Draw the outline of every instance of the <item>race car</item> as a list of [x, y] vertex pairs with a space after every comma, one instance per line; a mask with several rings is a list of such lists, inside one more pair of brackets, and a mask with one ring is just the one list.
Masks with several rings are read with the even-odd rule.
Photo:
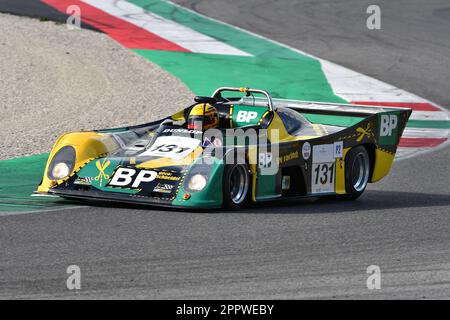
[[400, 139], [412, 110], [404, 108], [375, 107], [278, 99], [273, 99], [267, 91], [247, 88], [222, 87], [217, 89], [211, 97], [195, 97], [195, 103], [175, 114], [154, 122], [129, 127], [64, 134], [57, 140], [50, 154], [42, 180], [36, 193], [66, 198], [189, 208], [213, 208], [238, 209], [248, 204], [269, 201], [310, 197], [335, 197], [352, 200], [358, 198], [370, 183], [377, 182], [387, 175], [392, 165]]

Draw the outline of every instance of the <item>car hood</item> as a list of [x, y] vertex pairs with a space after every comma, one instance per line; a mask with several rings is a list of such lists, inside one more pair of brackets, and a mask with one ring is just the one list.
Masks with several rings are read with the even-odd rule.
[[178, 160], [162, 157], [127, 157], [107, 156], [91, 160], [76, 171], [74, 175], [65, 183], [59, 186], [59, 189], [68, 189], [78, 191], [96, 191], [111, 192], [150, 196], [157, 196], [161, 198], [172, 198], [176, 196], [176, 191], [182, 182], [184, 176], [188, 169], [195, 159], [201, 152], [192, 151], [189, 155]]

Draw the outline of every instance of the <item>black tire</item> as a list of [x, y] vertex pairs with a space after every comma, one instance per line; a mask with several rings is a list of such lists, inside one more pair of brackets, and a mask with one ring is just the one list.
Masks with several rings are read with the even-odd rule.
[[249, 198], [251, 191], [251, 181], [249, 172], [247, 164], [231, 164], [229, 165], [225, 165], [223, 176], [222, 190], [223, 194], [223, 208], [227, 210], [236, 210], [242, 208], [247, 202]]
[[341, 197], [347, 200], [354, 200], [358, 198], [362, 195], [366, 188], [369, 180], [371, 171], [370, 164], [370, 158], [368, 152], [364, 146], [357, 146], [350, 150], [346, 157], [345, 164], [345, 182], [346, 190], [347, 194]]

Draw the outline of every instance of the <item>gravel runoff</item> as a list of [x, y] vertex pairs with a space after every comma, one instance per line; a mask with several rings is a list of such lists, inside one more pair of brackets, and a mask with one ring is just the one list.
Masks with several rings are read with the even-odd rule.
[[89, 130], [144, 123], [160, 118], [165, 115], [180, 110], [192, 101], [193, 95], [180, 81], [157, 66], [121, 46], [105, 35], [87, 30], [69, 30], [66, 25], [15, 16], [0, 13], [0, 126], [1, 130], [0, 159], [36, 154], [50, 151], [53, 144], [59, 135], [68, 131]]

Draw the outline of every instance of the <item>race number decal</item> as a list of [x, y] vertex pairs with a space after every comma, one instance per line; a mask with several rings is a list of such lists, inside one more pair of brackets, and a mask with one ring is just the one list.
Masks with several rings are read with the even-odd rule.
[[338, 143], [313, 146], [313, 153], [311, 177], [311, 193], [315, 194], [326, 193], [335, 193], [335, 159], [342, 155], [343, 147], [343, 143], [337, 142]]
[[146, 151], [139, 156], [151, 156], [166, 157], [171, 158], [175, 160], [180, 160], [188, 155], [200, 144], [200, 140], [195, 139], [187, 137], [169, 136], [161, 136], [163, 137], [158, 137], [151, 147]]
[[321, 163], [313, 164], [312, 171], [312, 176], [311, 193], [333, 193], [335, 190], [334, 186], [335, 182], [335, 165], [334, 161], [329, 163]]

